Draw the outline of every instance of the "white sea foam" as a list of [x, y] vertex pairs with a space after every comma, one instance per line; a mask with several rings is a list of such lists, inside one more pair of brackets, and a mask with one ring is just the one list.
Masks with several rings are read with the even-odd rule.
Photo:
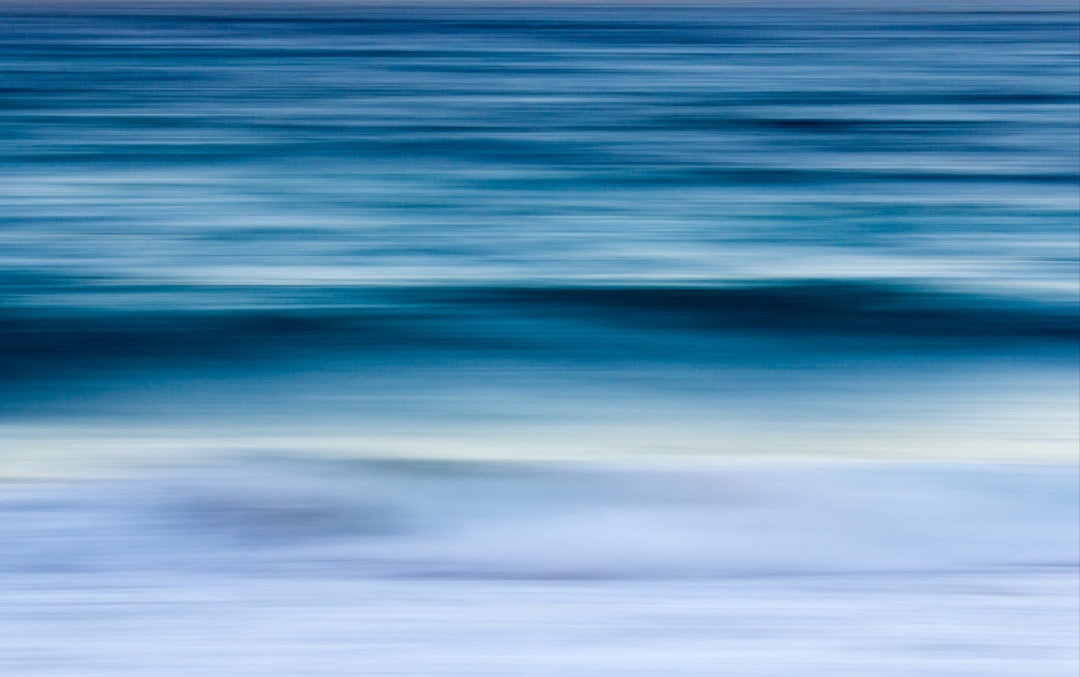
[[1077, 468], [1071, 466], [855, 464], [657, 466], [319, 460], [277, 457], [239, 460], [121, 481], [9, 486], [0, 495], [1, 568], [11, 571], [130, 571], [178, 568], [263, 570], [358, 576], [498, 578], [684, 578], [856, 573], [982, 571], [1021, 567], [1077, 567], [1080, 563]]
[[294, 458], [236, 460], [118, 481], [4, 485], [0, 495], [0, 673], [30, 677], [218, 676], [465, 677], [624, 677], [785, 677], [796, 674], [836, 677], [1012, 677], [1021, 673], [1065, 677], [1077, 674], [1078, 471], [1074, 466], [848, 465], [665, 466], [328, 461]]

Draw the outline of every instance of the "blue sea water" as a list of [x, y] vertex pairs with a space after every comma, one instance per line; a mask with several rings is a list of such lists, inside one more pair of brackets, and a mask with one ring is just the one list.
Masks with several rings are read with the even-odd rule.
[[[27, 427], [181, 426], [192, 439], [208, 426], [288, 429], [303, 438], [316, 424], [350, 439], [394, 439], [422, 427], [430, 438], [458, 436], [454, 424], [528, 422], [552, 436], [548, 447], [591, 446], [582, 429], [608, 423], [602, 438], [655, 417], [658, 428], [632, 434], [659, 449], [681, 429], [697, 431], [671, 446], [707, 453], [846, 449], [871, 456], [918, 428], [921, 441], [942, 451], [1004, 443], [1008, 455], [1071, 453], [1080, 291], [1078, 287], [1078, 18], [1074, 8], [1049, 3], [1015, 12], [986, 7], [572, 6], [367, 6], [356, 4], [5, 5], [0, 28], [0, 417], [13, 436]], [[514, 432], [501, 430], [489, 447], [512, 456]]]
[[679, 7], [640, 4], [0, 3], [0, 480], [0, 670], [22, 675], [469, 675], [897, 675], [1076, 675], [1080, 397], [1080, 14], [1072, 4], [726, 3]]

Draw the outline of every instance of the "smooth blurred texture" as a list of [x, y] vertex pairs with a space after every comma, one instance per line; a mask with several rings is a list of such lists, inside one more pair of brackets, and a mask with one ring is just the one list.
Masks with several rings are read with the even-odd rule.
[[22, 675], [526, 675], [599, 677], [603, 675], [1076, 675], [1078, 656], [1080, 374], [1080, 14], [1072, 4], [716, 3], [689, 7], [556, 3], [6, 3], [0, 3], [0, 480], [0, 635], [0, 670]]
[[535, 453], [625, 451], [627, 430], [643, 451], [1072, 457], [1076, 444], [1078, 293], [1078, 76], [1076, 11], [936, 11], [708, 6], [696, 8], [518, 6], [366, 7], [342, 4], [161, 4], [6, 12], [2, 27], [2, 112], [0, 402], [11, 429], [176, 427], [188, 438], [225, 430], [309, 437], [317, 427], [353, 446], [415, 447], [418, 432], [435, 439], [424, 451], [513, 456], [521, 430], [545, 438]]

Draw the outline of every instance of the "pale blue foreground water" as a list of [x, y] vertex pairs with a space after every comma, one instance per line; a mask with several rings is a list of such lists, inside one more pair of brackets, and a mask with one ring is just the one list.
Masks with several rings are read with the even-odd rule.
[[787, 677], [791, 675], [862, 676], [1011, 677], [1018, 674], [1070, 677], [1076, 673], [1076, 578], [1069, 573], [1015, 573], [844, 579], [723, 580], [689, 584], [681, 582], [381, 581], [194, 576], [181, 579], [72, 581], [58, 586], [54, 579], [26, 577], [0, 611], [5, 637], [4, 669], [11, 674], [103, 677], [121, 675], [284, 677], [299, 675], [434, 677], [666, 676], [691, 677], [732, 675]]
[[693, 8], [546, 6], [379, 8], [348, 4], [0, 5], [0, 674], [35, 676], [707, 677], [718, 676], [1075, 677], [1080, 666], [1080, 517], [1078, 330], [1080, 323], [1080, 19], [1073, 4], [832, 7], [733, 3]]
[[0, 612], [0, 670], [19, 675], [520, 675], [1016, 675], [1066, 676], [1075, 673], [1080, 650], [1078, 476], [1075, 466], [840, 463], [612, 464], [312, 459], [258, 456], [198, 467], [159, 469], [135, 478], [10, 486], [0, 500], [4, 604]]

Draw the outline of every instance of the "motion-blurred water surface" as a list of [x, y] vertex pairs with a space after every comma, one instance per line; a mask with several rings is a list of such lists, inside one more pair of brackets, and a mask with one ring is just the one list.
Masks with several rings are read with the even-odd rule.
[[1, 285], [0, 367], [4, 423], [15, 435], [29, 425], [103, 427], [183, 425], [184, 437], [247, 425], [310, 438], [319, 426], [355, 446], [386, 444], [421, 431], [439, 445], [513, 455], [515, 438], [538, 442], [536, 453], [585, 452], [610, 438], [612, 449], [709, 452], [858, 452], [1073, 454], [1078, 293], [1077, 12], [1050, 5], [1020, 12], [897, 8], [874, 10], [716, 6], [666, 9], [635, 6], [367, 7], [352, 5], [163, 5], [5, 11], [0, 29]]
[[211, 3], [0, 5], [0, 478], [11, 479], [0, 493], [1, 669], [22, 675], [544, 675], [936, 675], [1074, 675], [1077, 666], [1078, 334], [1080, 311], [1080, 16], [1073, 5], [870, 5], [865, 8], [726, 3], [684, 8], [523, 4], [501, 6]]

